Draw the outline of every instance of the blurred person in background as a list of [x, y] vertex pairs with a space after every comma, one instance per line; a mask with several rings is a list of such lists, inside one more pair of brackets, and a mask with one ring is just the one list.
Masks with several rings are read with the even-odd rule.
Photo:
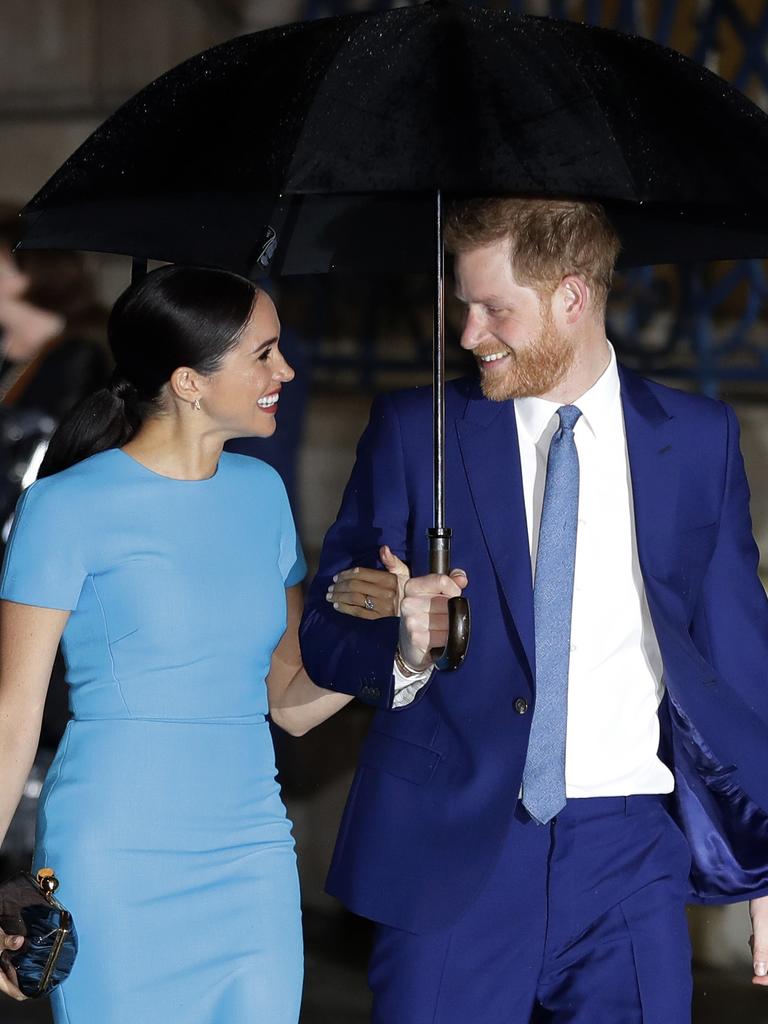
[[[58, 423], [84, 396], [107, 381], [111, 366], [106, 343], [106, 311], [97, 301], [94, 285], [81, 253], [38, 251], [14, 253], [20, 225], [15, 204], [0, 201], [0, 528], [0, 551], [5, 544], [14, 508], [22, 489], [33, 481], [50, 436]], [[59, 653], [55, 661], [43, 719], [40, 747], [20, 806], [0, 855], [0, 877], [29, 862], [33, 841], [38, 792], [68, 718], [63, 662]]]
[[22, 483], [39, 442], [45, 441], [60, 420], [87, 394], [107, 382], [111, 364], [105, 342], [106, 311], [97, 300], [94, 285], [81, 254], [70, 252], [36, 251], [13, 253], [20, 227], [14, 205], [0, 202], [0, 417], [2, 421], [0, 514], [4, 522], [16, 503]]

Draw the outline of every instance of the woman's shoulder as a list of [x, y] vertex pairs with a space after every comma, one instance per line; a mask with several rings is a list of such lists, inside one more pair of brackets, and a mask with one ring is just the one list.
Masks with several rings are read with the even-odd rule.
[[285, 492], [284, 484], [278, 472], [266, 462], [252, 456], [224, 451], [220, 458], [220, 465], [230, 479], [246, 486], [254, 486], [263, 489], [267, 488], [281, 494]]
[[102, 498], [105, 494], [104, 487], [120, 477], [120, 461], [118, 449], [109, 449], [91, 456], [58, 472], [33, 482], [25, 493], [29, 493], [39, 500], [46, 498], [53, 501], [64, 499], [71, 500], [75, 499], [87, 503], [93, 500], [94, 491], [98, 490]]

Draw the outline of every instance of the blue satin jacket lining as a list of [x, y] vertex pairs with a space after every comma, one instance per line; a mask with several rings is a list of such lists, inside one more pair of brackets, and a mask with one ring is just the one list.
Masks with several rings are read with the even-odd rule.
[[720, 903], [746, 899], [768, 893], [768, 813], [753, 802], [739, 785], [737, 766], [720, 764], [706, 742], [670, 694], [669, 710], [672, 722], [672, 741], [676, 783], [672, 813], [685, 833], [691, 847], [692, 861], [690, 881], [693, 900], [704, 903]]

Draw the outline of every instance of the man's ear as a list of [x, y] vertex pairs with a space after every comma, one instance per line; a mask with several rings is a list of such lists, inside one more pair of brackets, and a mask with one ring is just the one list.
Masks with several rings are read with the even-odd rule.
[[578, 275], [571, 274], [562, 279], [555, 294], [560, 306], [560, 311], [566, 323], [571, 324], [577, 323], [584, 313], [588, 305], [590, 297], [590, 290], [586, 281]]
[[189, 367], [178, 367], [172, 374], [169, 380], [168, 385], [172, 395], [176, 398], [191, 405], [202, 396], [199, 375]]

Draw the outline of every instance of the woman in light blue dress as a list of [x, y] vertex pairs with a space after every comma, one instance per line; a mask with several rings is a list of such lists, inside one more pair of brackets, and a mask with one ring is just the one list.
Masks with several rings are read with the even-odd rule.
[[[50, 666], [62, 633], [73, 716], [41, 794], [35, 866], [51, 865], [61, 880], [60, 899], [74, 914], [81, 947], [72, 975], [52, 995], [55, 1024], [292, 1024], [298, 1019], [302, 977], [300, 909], [293, 843], [277, 785], [267, 715], [298, 735], [337, 711], [350, 698], [315, 687], [301, 667], [297, 633], [305, 565], [283, 486], [274, 470], [254, 459], [221, 451], [228, 438], [273, 433], [281, 388], [294, 375], [278, 349], [279, 322], [271, 299], [248, 281], [220, 271], [165, 266], [128, 289], [113, 310], [109, 335], [117, 367], [111, 388], [94, 394], [54, 436], [39, 481], [26, 490], [19, 505], [0, 584], [0, 838], [6, 831], [34, 754]], [[19, 997], [8, 969], [0, 972], [0, 991]]]

